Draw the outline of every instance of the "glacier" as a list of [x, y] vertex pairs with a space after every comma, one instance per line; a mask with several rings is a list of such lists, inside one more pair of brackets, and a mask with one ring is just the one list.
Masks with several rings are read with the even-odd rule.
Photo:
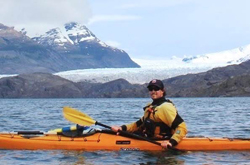
[[180, 75], [191, 73], [196, 73], [209, 70], [211, 68], [207, 68], [206, 67], [202, 68], [112, 68], [92, 69], [76, 70], [61, 72], [54, 74], [69, 80], [70, 80], [74, 82], [84, 82], [99, 83], [103, 83], [111, 81], [122, 78], [133, 84], [142, 84], [148, 82], [153, 79], [165, 79], [173, 77]]
[[218, 67], [223, 67], [229, 65], [235, 64], [239, 64], [250, 59], [250, 45], [230, 50], [213, 53], [201, 55], [186, 57], [182, 58], [173, 56], [172, 58], [168, 59], [154, 60], [156, 59], [139, 59], [133, 58], [131, 59], [141, 66], [141, 68], [107, 68], [93, 69], [75, 70], [56, 73], [54, 74], [75, 82], [82, 82], [103, 83], [111, 81], [122, 78], [128, 81], [133, 84], [141, 84], [146, 83], [153, 79], [165, 79], [181, 75], [198, 73], [207, 71], [213, 68]]

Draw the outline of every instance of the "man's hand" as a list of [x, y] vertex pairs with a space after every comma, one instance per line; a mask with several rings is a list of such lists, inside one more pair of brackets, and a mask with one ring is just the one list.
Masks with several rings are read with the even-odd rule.
[[167, 149], [168, 148], [172, 148], [172, 144], [168, 141], [163, 141], [161, 144], [162, 147]]
[[117, 132], [117, 135], [119, 135], [119, 131], [123, 129], [119, 126], [113, 126], [111, 127], [112, 131]]

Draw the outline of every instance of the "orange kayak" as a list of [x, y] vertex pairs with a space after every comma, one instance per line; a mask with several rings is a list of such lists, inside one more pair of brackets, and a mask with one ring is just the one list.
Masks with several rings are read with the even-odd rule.
[[[98, 131], [89, 135], [78, 137], [67, 137], [62, 135], [54, 134], [46, 134], [42, 133], [32, 134], [6, 133], [0, 133], [0, 149], [19, 150], [85, 150], [89, 151], [98, 150], [148, 150], [146, 151], [155, 150], [165, 150], [161, 146], [142, 140], [135, 139], [118, 135], [103, 131]], [[176, 147], [177, 149], [185, 151], [208, 151], [231, 150], [250, 150], [250, 139], [233, 139], [227, 138], [189, 137], [185, 137]]]

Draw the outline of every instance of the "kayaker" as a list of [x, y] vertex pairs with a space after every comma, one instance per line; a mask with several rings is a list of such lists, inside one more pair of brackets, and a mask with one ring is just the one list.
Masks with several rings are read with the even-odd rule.
[[177, 111], [174, 104], [170, 100], [165, 98], [166, 93], [163, 82], [157, 79], [152, 79], [149, 83], [147, 87], [149, 91], [150, 96], [153, 101], [144, 108], [144, 116], [137, 121], [133, 123], [125, 125], [119, 126], [113, 126], [111, 127], [113, 131], [117, 132], [120, 130], [136, 133], [146, 137], [158, 139], [163, 139], [170, 138], [170, 141], [162, 141], [161, 146], [165, 148], [172, 147], [176, 146], [187, 134], [187, 130], [186, 125], [184, 121], [180, 116]]

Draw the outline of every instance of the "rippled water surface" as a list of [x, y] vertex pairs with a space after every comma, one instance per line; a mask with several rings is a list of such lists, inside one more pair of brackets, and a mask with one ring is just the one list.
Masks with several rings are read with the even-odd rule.
[[[0, 132], [27, 130], [34, 130], [47, 131], [51, 129], [72, 125], [72, 124], [64, 119], [62, 113], [63, 106], [70, 106], [80, 110], [100, 122], [109, 125], [119, 125], [129, 123], [135, 121], [143, 115], [142, 107], [146, 105], [151, 99], [141, 99], [0, 99]], [[129, 151], [98, 151], [94, 152], [78, 151], [40, 151], [22, 151], [0, 150], [0, 156], [1, 164], [59, 164], [63, 165], [74, 164], [181, 164], [250, 164], [250, 151], [231, 151], [209, 152], [191, 152], [179, 153], [171, 151], [159, 152]], [[241, 138], [250, 138], [250, 97], [243, 97], [241, 98], [175, 98], [171, 99], [175, 104], [180, 114], [187, 124], [189, 132], [187, 136], [199, 136]]]

